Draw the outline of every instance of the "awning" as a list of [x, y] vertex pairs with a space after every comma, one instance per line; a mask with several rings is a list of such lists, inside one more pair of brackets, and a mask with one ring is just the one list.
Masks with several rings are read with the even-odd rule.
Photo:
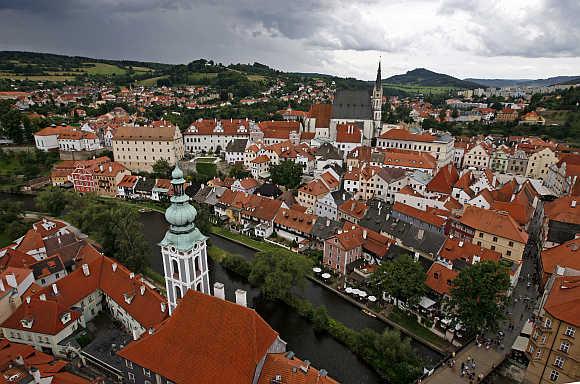
[[431, 307], [436, 304], [436, 302], [424, 296], [423, 296], [419, 304], [422, 308], [427, 309]]
[[533, 322], [528, 320], [524, 325], [522, 329], [521, 334], [530, 336], [532, 333], [533, 326]]
[[527, 348], [529, 340], [529, 338], [521, 336], [518, 336], [514, 342], [513, 347], [512, 345], [512, 350], [516, 350], [518, 351], [525, 352]]

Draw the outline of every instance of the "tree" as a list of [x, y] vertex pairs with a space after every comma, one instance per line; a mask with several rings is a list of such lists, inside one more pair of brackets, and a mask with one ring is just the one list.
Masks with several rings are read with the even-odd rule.
[[154, 176], [161, 178], [169, 178], [170, 174], [171, 174], [172, 168], [171, 166], [166, 159], [159, 159], [152, 165]]
[[426, 291], [425, 283], [426, 275], [420, 263], [414, 262], [409, 255], [404, 255], [391, 262], [383, 262], [371, 277], [371, 285], [376, 288], [376, 293], [380, 295], [384, 292], [410, 305], [415, 305]]
[[276, 184], [285, 186], [290, 189], [297, 188], [301, 183], [303, 171], [303, 165], [297, 164], [290, 160], [284, 160], [278, 165], [273, 165], [270, 167], [270, 171], [272, 182]]
[[251, 174], [250, 172], [246, 170], [242, 164], [237, 163], [232, 166], [229, 171], [228, 176], [231, 177], [238, 179], [249, 177]]
[[298, 254], [289, 254], [285, 252], [258, 252], [252, 262], [251, 271], [248, 279], [251, 284], [259, 287], [264, 295], [270, 299], [284, 299], [289, 297], [291, 288], [296, 286], [300, 287], [304, 286], [306, 276], [310, 273], [312, 265], [309, 259], [302, 255]]
[[357, 336], [355, 343], [355, 347], [358, 351], [360, 356], [378, 370], [381, 376], [390, 383], [410, 383], [415, 382], [416, 378], [421, 374], [421, 363], [412, 347], [408, 338], [402, 339], [400, 333], [395, 330], [386, 330], [381, 334], [369, 329], [363, 329]]
[[320, 306], [313, 310], [312, 317], [312, 322], [315, 332], [321, 332], [327, 329], [330, 318], [326, 309], [324, 306]]
[[[28, 227], [23, 220], [24, 219], [23, 214], [24, 211], [22, 203], [18, 202], [13, 202], [8, 200], [0, 201], [0, 239], [10, 242], [24, 235], [28, 229]], [[6, 245], [8, 244], [0, 244], [0, 247]]]
[[506, 301], [505, 293], [510, 285], [510, 281], [507, 267], [499, 263], [488, 261], [483, 261], [463, 270], [453, 281], [453, 286], [451, 290], [451, 299], [448, 306], [450, 310], [456, 312], [462, 323], [471, 331], [480, 332], [497, 329], [500, 321], [503, 317], [503, 311]]
[[68, 193], [64, 191], [60, 188], [52, 187], [48, 189], [39, 193], [36, 198], [35, 202], [37, 206], [41, 211], [49, 213], [52, 216], [60, 216], [63, 212], [68, 203]]

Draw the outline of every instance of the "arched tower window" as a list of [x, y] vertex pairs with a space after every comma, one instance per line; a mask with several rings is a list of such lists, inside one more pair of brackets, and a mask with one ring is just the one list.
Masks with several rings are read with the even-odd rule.
[[171, 261], [173, 278], [178, 279], [179, 279], [179, 268], [178, 261], [174, 259]]
[[196, 291], [202, 292], [202, 283], [200, 282], [199, 281], [196, 285]]
[[176, 301], [180, 300], [182, 297], [182, 292], [180, 287], [178, 286], [176, 286], [175, 289], [175, 293]]
[[198, 257], [195, 257], [195, 270], [196, 276], [199, 276], [201, 273], [201, 259], [198, 255]]

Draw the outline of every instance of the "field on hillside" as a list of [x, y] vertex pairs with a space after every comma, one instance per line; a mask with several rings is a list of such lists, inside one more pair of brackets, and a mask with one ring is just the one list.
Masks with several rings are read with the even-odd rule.
[[568, 118], [573, 112], [566, 110], [546, 110], [540, 113], [542, 117], [546, 118], [546, 125], [554, 125], [552, 124], [562, 125]]
[[389, 89], [397, 91], [401, 91], [411, 95], [420, 94], [426, 95], [430, 94], [437, 95], [446, 95], [455, 90], [457, 88], [450, 87], [428, 86], [411, 85], [395, 84], [383, 84], [383, 88], [388, 92]]
[[109, 64], [101, 63], [87, 63], [82, 66], [78, 71], [93, 75], [117, 75], [126, 74], [127, 70], [118, 66]]

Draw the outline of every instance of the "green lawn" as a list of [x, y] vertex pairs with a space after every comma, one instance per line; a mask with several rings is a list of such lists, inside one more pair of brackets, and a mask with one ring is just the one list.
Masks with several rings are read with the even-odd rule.
[[217, 227], [213, 226], [211, 232], [231, 240], [237, 241], [250, 247], [262, 251], [273, 252], [281, 254], [290, 254], [294, 255], [295, 253], [275, 245], [262, 241], [255, 240], [247, 236], [232, 232], [227, 229], [221, 227]]
[[389, 319], [403, 327], [414, 334], [424, 339], [441, 348], [445, 348], [448, 346], [445, 341], [420, 324], [413, 318], [409, 315], [395, 307], [388, 317]]
[[393, 84], [384, 84], [384, 89], [393, 89], [403, 91], [412, 94], [420, 93], [425, 94], [432, 94], [436, 95], [443, 94], [447, 94], [451, 91], [458, 89], [451, 87], [446, 87], [432, 86], [434, 87], [415, 85]]
[[154, 70], [152, 68], [136, 66], [133, 66], [131, 67], [134, 71], [139, 72], [150, 72]]
[[166, 79], [170, 76], [167, 75], [162, 76], [154, 77], [138, 81], [137, 80], [137, 84], [145, 86], [154, 86], [156, 85], [158, 80], [165, 79]]
[[217, 73], [212, 73], [195, 72], [188, 74], [188, 79], [193, 82], [203, 80], [208, 80], [213, 79], [217, 77]]
[[80, 68], [84, 72], [91, 75], [118, 75], [125, 74], [126, 70], [118, 66], [104, 63], [88, 63]]
[[262, 75], [247, 75], [248, 80], [253, 81], [261, 81], [266, 80], [266, 77]]

